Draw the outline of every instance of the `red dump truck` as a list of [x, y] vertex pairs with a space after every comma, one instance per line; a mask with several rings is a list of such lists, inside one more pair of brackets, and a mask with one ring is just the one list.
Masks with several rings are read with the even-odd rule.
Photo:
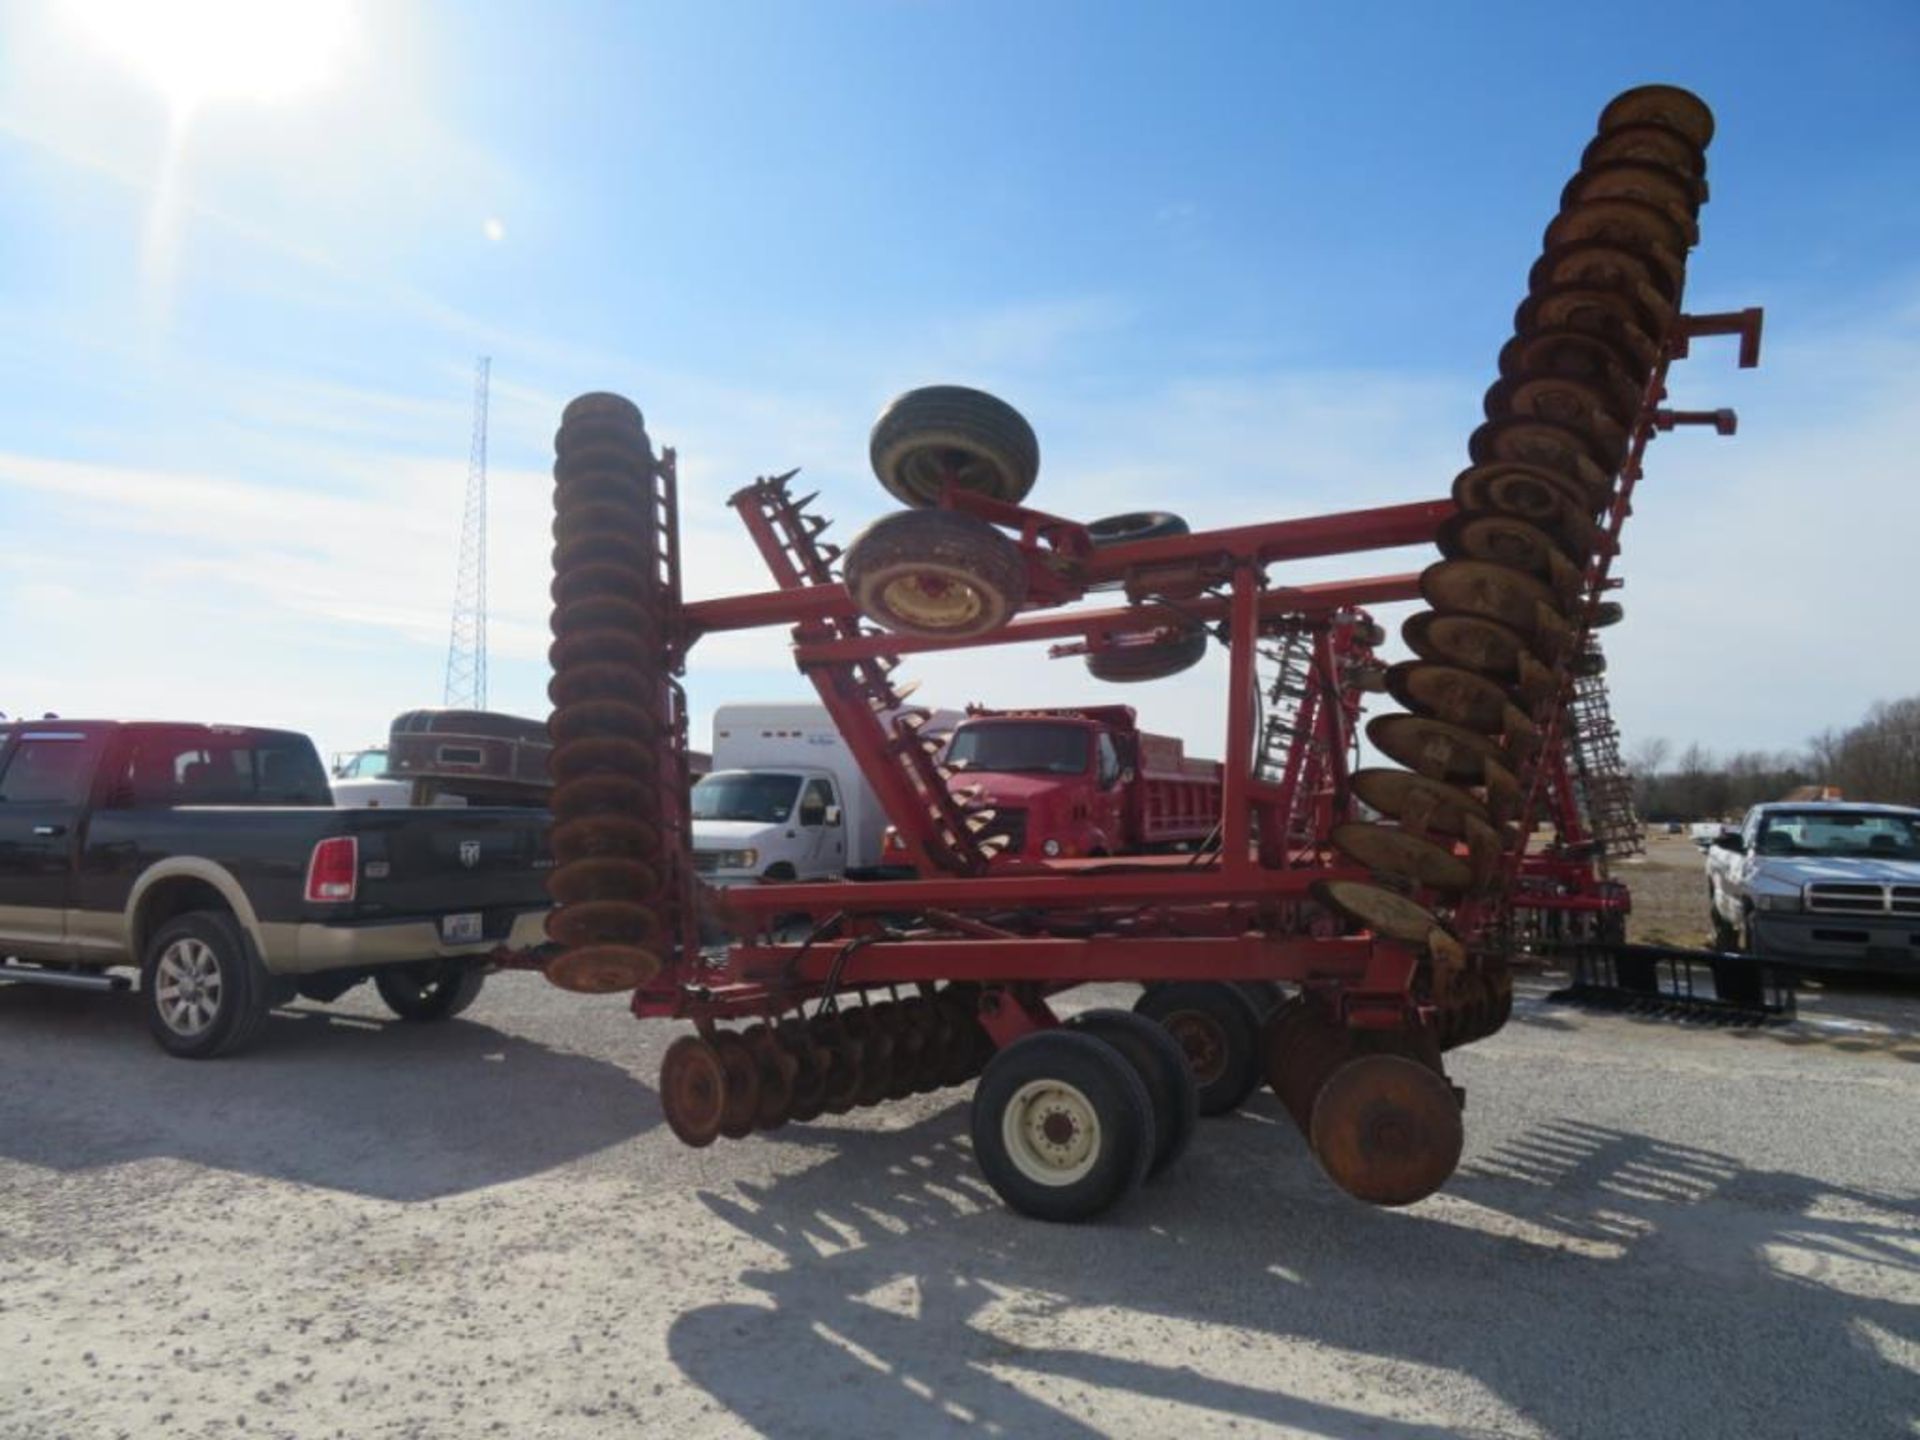
[[1204, 842], [1220, 821], [1223, 767], [1217, 762], [1187, 758], [1180, 739], [1141, 732], [1131, 706], [1110, 705], [1036, 710], [990, 710], [972, 706], [949, 738], [943, 760], [954, 772], [955, 790], [979, 791], [981, 804], [995, 811], [991, 832], [1006, 837], [1002, 857], [1070, 857], [1129, 854], [1180, 849]]

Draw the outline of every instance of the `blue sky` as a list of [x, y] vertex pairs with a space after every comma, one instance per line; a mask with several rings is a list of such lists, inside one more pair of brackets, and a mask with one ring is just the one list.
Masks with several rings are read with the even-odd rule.
[[[473, 357], [493, 357], [493, 703], [544, 714], [547, 452], [561, 403], [585, 388], [625, 390], [682, 456], [694, 594], [763, 584], [723, 497], [756, 474], [802, 465], [845, 532], [886, 508], [865, 466], [864, 429], [891, 392], [948, 379], [996, 390], [1034, 420], [1044, 455], [1036, 504], [1085, 517], [1154, 504], [1219, 524], [1439, 496], [1457, 469], [1543, 228], [1608, 96], [1656, 78], [1698, 89], [1720, 117], [1689, 298], [1694, 309], [1767, 305], [1767, 366], [1745, 374], [1717, 347], [1676, 371], [1675, 403], [1740, 408], [1742, 435], [1659, 440], [1625, 552], [1627, 622], [1609, 636], [1616, 705], [1628, 737], [1779, 747], [1920, 686], [1920, 643], [1903, 617], [1920, 506], [1920, 9], [1909, 3], [1804, 6], [1262, 5], [361, 5], [312, 84], [281, 98], [209, 95], [182, 116], [154, 83], [149, 45], [131, 60], [58, 3], [0, 10], [0, 710], [161, 715], [291, 724], [344, 748], [441, 692]], [[916, 665], [929, 699], [1017, 704], [1113, 696], [1039, 653]], [[772, 634], [704, 646], [691, 688], [698, 727], [716, 702], [805, 695]], [[1218, 753], [1219, 688], [1206, 675], [1125, 691], [1151, 721]], [[1326, 564], [1284, 580], [1418, 566], [1415, 553]]]

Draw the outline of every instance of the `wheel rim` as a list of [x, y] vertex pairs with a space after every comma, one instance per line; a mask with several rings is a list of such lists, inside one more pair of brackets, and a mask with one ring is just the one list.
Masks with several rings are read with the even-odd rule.
[[915, 571], [887, 581], [880, 589], [880, 599], [887, 611], [904, 622], [927, 630], [954, 630], [969, 626], [984, 613], [986, 606], [978, 589], [964, 581], [933, 571]]
[[1204, 1086], [1219, 1080], [1227, 1068], [1230, 1045], [1223, 1026], [1214, 1018], [1198, 1011], [1182, 1011], [1166, 1016], [1162, 1023], [1180, 1044], [1187, 1057], [1197, 1083]]
[[1102, 1134], [1098, 1114], [1083, 1091], [1057, 1078], [1030, 1081], [1015, 1093], [1002, 1115], [1002, 1138], [1009, 1158], [1024, 1177], [1041, 1185], [1064, 1186], [1080, 1180], [1093, 1168], [1102, 1150]]
[[198, 1037], [211, 1026], [219, 1012], [224, 986], [219, 960], [210, 946], [197, 938], [185, 937], [167, 946], [157, 963], [155, 981], [156, 1010], [169, 1030], [184, 1038]]

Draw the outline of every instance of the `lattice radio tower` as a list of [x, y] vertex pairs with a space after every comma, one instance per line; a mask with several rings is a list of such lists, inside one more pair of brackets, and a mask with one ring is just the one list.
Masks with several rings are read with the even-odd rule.
[[443, 703], [449, 707], [483, 710], [487, 707], [487, 442], [490, 357], [480, 357], [476, 362], [470, 459], [464, 506]]

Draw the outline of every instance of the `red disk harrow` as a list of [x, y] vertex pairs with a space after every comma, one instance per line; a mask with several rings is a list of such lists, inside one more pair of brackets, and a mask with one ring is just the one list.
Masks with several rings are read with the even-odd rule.
[[[631, 992], [635, 1014], [693, 1021], [663, 1061], [661, 1100], [673, 1132], [695, 1146], [978, 1078], [971, 1134], [981, 1170], [1011, 1206], [1046, 1219], [1089, 1217], [1178, 1156], [1200, 1113], [1232, 1109], [1265, 1077], [1337, 1185], [1376, 1204], [1409, 1204], [1440, 1187], [1459, 1160], [1463, 1093], [1446, 1079], [1444, 1053], [1500, 1029], [1512, 1006], [1511, 957], [1536, 944], [1619, 934], [1627, 896], [1606, 878], [1605, 859], [1637, 846], [1592, 631], [1618, 617], [1611, 573], [1647, 444], [1661, 430], [1733, 417], [1665, 409], [1668, 368], [1702, 335], [1738, 335], [1741, 365], [1756, 363], [1761, 314], [1689, 315], [1681, 308], [1713, 121], [1695, 96], [1649, 85], [1611, 102], [1554, 219], [1449, 498], [1195, 533], [1170, 515], [1081, 522], [1028, 507], [1039, 444], [1020, 414], [979, 391], [940, 386], [900, 395], [874, 425], [871, 462], [901, 504], [840, 552], [788, 476], [758, 480], [731, 499], [772, 576], [764, 592], [683, 602], [673, 452], [654, 452], [637, 407], [615, 395], [586, 395], [568, 406], [557, 436], [553, 666], [554, 900], [545, 973], [570, 990]], [[964, 648], [1044, 644], [1116, 683], [1179, 674], [1219, 642], [1228, 653], [1223, 815], [1211, 843], [1188, 854], [1038, 860], [1006, 852], [1009, 823], [947, 769], [895, 673], [905, 660]], [[709, 890], [692, 871], [682, 673], [705, 635], [780, 626], [897, 832], [911, 874]], [[1439, 560], [1417, 573], [1300, 584], [1304, 561], [1414, 545], [1437, 546]], [[1050, 1001], [1072, 985], [1121, 980], [1148, 987], [1138, 1007], [1056, 1018]], [[1370, 606], [1422, 601], [1402, 632], [1414, 658], [1386, 667]], [[1392, 765], [1356, 766], [1360, 731]], [[1383, 691], [1401, 708], [1363, 720], [1363, 705]]]

